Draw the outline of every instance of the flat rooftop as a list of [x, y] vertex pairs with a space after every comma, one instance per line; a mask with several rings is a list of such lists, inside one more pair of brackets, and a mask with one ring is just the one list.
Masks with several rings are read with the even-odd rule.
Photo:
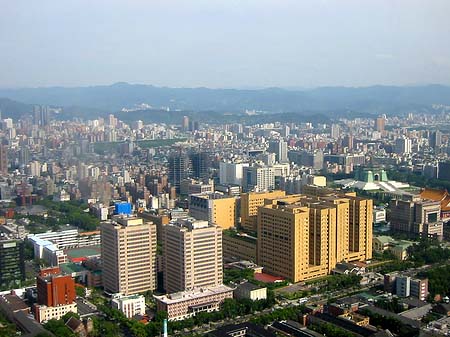
[[171, 304], [178, 303], [191, 300], [205, 297], [223, 293], [231, 292], [234, 290], [224, 285], [220, 285], [220, 286], [202, 289], [196, 289], [191, 291], [187, 291], [175, 293], [159, 296], [154, 296], [154, 298], [162, 302], [167, 304]]

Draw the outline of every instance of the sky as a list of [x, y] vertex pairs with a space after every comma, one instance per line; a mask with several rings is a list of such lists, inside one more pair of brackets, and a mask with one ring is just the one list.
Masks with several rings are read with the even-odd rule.
[[40, 0], [0, 0], [0, 88], [53, 86], [75, 86], [106, 85], [118, 82], [140, 83], [174, 87], [252, 88], [269, 87], [304, 88], [326, 86], [413, 85], [435, 83], [450, 84], [450, 1], [445, 0]]

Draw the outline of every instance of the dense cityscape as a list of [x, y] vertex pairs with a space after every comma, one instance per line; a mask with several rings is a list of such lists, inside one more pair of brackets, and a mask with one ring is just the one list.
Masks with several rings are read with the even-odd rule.
[[450, 43], [450, 0], [63, 0], [0, 0], [0, 337], [421, 337], [450, 336]]
[[127, 124], [113, 115], [90, 120], [58, 120], [61, 107], [35, 105], [28, 116], [2, 119], [0, 158], [1, 183], [0, 268], [2, 335], [67, 336], [129, 336], [190, 335], [231, 336], [233, 331], [245, 331], [253, 336], [392, 336], [446, 334], [449, 305], [450, 207], [449, 114], [445, 106], [438, 115], [411, 113], [405, 115], [335, 120], [328, 124], [307, 122], [252, 124], [206, 124], [185, 114], [177, 124], [145, 124], [140, 120]]

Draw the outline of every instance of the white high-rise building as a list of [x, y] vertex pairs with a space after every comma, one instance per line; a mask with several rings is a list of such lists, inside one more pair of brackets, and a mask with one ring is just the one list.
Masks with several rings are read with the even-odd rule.
[[273, 190], [275, 187], [275, 170], [273, 167], [265, 166], [253, 166], [251, 167], [245, 167], [244, 169], [242, 183], [243, 190], [246, 192], [251, 191], [260, 192]]
[[280, 163], [286, 162], [288, 161], [287, 150], [287, 144], [288, 143], [283, 140], [277, 140], [273, 141], [270, 141], [269, 144], [268, 152], [273, 153], [275, 153], [276, 157], [276, 161]]
[[241, 185], [243, 176], [243, 171], [244, 167], [248, 167], [250, 165], [247, 163], [240, 163], [224, 162], [219, 163], [219, 174], [220, 184], [225, 184], [223, 185], [230, 184]]
[[412, 151], [412, 143], [411, 139], [410, 139], [405, 136], [403, 136], [399, 138], [398, 137], [395, 143], [395, 153], [400, 154], [410, 154]]

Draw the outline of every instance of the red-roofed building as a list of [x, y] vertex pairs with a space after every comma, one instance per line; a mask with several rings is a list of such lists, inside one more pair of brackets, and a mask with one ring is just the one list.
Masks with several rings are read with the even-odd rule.
[[266, 283], [272, 283], [281, 282], [285, 280], [283, 277], [275, 276], [264, 273], [255, 273], [254, 276], [254, 278], [258, 281]]
[[443, 220], [450, 219], [450, 194], [445, 190], [439, 190], [427, 188], [426, 188], [421, 191], [420, 196], [421, 198], [430, 200], [435, 201], [439, 201], [441, 204], [441, 219]]

